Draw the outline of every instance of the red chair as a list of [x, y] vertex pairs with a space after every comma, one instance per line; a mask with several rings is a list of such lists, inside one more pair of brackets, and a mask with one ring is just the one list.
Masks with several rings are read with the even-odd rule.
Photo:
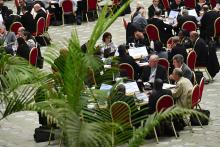
[[75, 11], [73, 8], [74, 2], [73, 4], [72, 0], [65, 0], [61, 3], [62, 9], [62, 22], [64, 26], [64, 15], [74, 14], [73, 15], [75, 16], [74, 10]]
[[16, 35], [18, 33], [18, 29], [21, 27], [23, 27], [23, 25], [19, 22], [13, 22], [10, 27], [10, 31], [15, 33]]
[[126, 63], [121, 63], [119, 66], [120, 71], [122, 72], [126, 72], [128, 79], [134, 80], [134, 70], [132, 66], [130, 64]]
[[45, 24], [45, 18], [41, 17], [40, 17], [37, 22], [36, 28], [36, 32], [35, 32], [31, 34], [35, 37], [42, 37], [45, 44], [47, 45], [47, 43], [44, 37], [45, 30], [45, 26], [46, 22]]
[[185, 7], [191, 9], [195, 9], [196, 5], [196, 0], [184, 0]]
[[34, 66], [35, 66], [37, 62], [38, 52], [38, 48], [34, 47], [35, 48], [32, 48], [29, 54], [29, 63]]
[[[163, 95], [165, 96], [161, 96], [157, 101], [156, 106], [156, 111], [157, 113], [162, 112], [171, 107], [174, 105], [174, 102], [172, 97], [168, 95]], [[171, 117], [171, 124], [176, 138], [177, 138], [177, 134]], [[158, 144], [158, 142], [159, 142], [156, 131], [155, 126], [154, 129], [154, 133]]]
[[[198, 106], [200, 99], [200, 87], [197, 85], [196, 84], [193, 88], [191, 99], [192, 101], [192, 109], [193, 109]], [[196, 117], [201, 127], [202, 127], [202, 124], [198, 116], [196, 114]]]
[[[132, 128], [134, 129], [132, 124], [131, 117], [131, 112], [130, 107], [127, 103], [120, 101], [116, 101], [118, 102], [114, 102], [111, 106], [110, 109], [111, 119], [112, 117], [112, 122], [120, 124], [120, 126], [121, 126], [125, 129]], [[115, 131], [116, 133], [115, 129], [112, 129], [112, 144], [115, 144]]]
[[216, 4], [217, 4], [216, 0], [209, 0], [210, 4], [212, 9], [215, 8]]
[[125, 27], [125, 31], [127, 29], [128, 23], [125, 19], [126, 18], [122, 18], [124, 29]]
[[87, 6], [85, 10], [84, 11], [85, 15], [86, 13], [87, 23], [89, 21], [88, 18], [87, 12], [88, 13], [89, 12], [93, 12], [93, 17], [94, 15], [94, 10], [96, 13], [98, 17], [99, 15], [97, 10], [98, 2], [97, 0], [87, 0]]
[[148, 37], [149, 42], [152, 41], [154, 41], [159, 40], [160, 42], [160, 37], [158, 28], [154, 25], [153, 24], [149, 24], [147, 25], [145, 30]]
[[187, 57], [187, 61], [186, 61], [189, 68], [193, 71], [195, 70], [195, 67], [197, 56], [196, 52], [193, 50], [191, 51], [190, 51]]
[[164, 7], [165, 11], [169, 11], [170, 9], [170, 5], [169, 0], [161, 0], [162, 3]]
[[182, 26], [182, 30], [185, 30], [189, 32], [194, 31], [196, 31], [197, 27], [195, 23], [192, 21], [187, 21], [183, 23]]
[[168, 60], [164, 58], [160, 58], [158, 62], [159, 65], [163, 66], [166, 70], [167, 74], [167, 78], [169, 79], [169, 69], [170, 65]]
[[214, 25], [214, 37], [219, 37], [220, 35], [220, 17], [219, 17], [215, 20]]
[[173, 42], [173, 40], [171, 36], [167, 41], [167, 48], [172, 48]]
[[196, 107], [197, 106], [199, 102], [200, 97], [199, 93], [200, 94], [199, 90], [200, 90], [198, 85], [196, 85], [193, 87], [192, 94], [192, 109]]
[[198, 105], [201, 110], [201, 108], [199, 104], [201, 101], [204, 88], [204, 77], [202, 77], [199, 84], [199, 100]]

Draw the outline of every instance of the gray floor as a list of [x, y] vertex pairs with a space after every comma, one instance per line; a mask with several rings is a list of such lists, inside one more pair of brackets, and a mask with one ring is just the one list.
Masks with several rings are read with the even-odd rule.
[[[159, 138], [161, 143], [157, 144], [155, 140], [144, 141], [143, 147], [147, 146], [172, 147], [218, 147], [220, 143], [219, 137], [220, 135], [220, 101], [218, 95], [220, 95], [220, 73], [215, 78], [213, 83], [205, 85], [204, 93], [201, 106], [205, 109], [209, 109], [211, 112], [211, 120], [209, 125], [201, 129], [200, 127], [194, 127], [194, 133], [192, 133], [186, 129], [180, 132], [180, 136], [177, 140], [173, 137], [165, 138]], [[43, 143], [34, 143], [33, 137], [34, 129], [39, 126], [38, 121], [38, 115], [34, 112], [20, 112], [12, 115], [6, 119], [0, 122], [0, 147], [40, 147], [47, 146], [47, 142]], [[72, 26], [66, 26], [50, 27], [49, 32], [51, 36], [54, 43], [57, 47], [57, 51], [62, 47], [66, 46], [66, 42], [71, 34], [71, 30], [75, 28], [78, 32], [79, 38], [83, 44], [89, 37], [94, 26], [95, 22], [86, 22], [79, 26], [74, 25]], [[119, 17], [113, 25], [109, 29], [113, 36], [113, 42], [118, 45], [125, 42], [125, 31], [122, 25], [122, 17]], [[15, 9], [11, 1], [4, 3], [11, 8]], [[147, 7], [151, 1], [142, 0]], [[129, 14], [124, 17], [129, 21]], [[42, 48], [43, 52], [49, 48]], [[47, 64], [44, 69], [49, 70]], [[133, 1], [132, 8], [133, 8], [135, 3]], [[220, 56], [220, 52], [218, 52], [218, 56]], [[53, 146], [58, 146], [56, 145], [50, 145]]]

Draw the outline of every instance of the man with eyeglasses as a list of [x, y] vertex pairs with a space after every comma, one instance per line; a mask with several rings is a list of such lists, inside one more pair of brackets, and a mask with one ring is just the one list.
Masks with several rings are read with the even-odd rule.
[[158, 56], [154, 54], [155, 55], [151, 55], [149, 59], [149, 66], [144, 67], [142, 73], [141, 78], [143, 82], [144, 82], [154, 83], [154, 80], [158, 78], [162, 79], [163, 82], [167, 82], [167, 77], [166, 70], [160, 65], [158, 65], [159, 58]]

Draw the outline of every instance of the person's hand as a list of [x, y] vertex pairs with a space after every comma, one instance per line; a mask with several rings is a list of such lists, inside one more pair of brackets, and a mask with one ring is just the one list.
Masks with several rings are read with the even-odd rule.
[[172, 80], [174, 80], [173, 77], [172, 73], [170, 76], [169, 74], [169, 79]]

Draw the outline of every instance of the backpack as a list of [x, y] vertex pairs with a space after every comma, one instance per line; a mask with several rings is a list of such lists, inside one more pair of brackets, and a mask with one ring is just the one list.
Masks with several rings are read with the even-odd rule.
[[[206, 116], [208, 117], [206, 118], [202, 118], [204, 117], [198, 116], [198, 117], [201, 122], [202, 125], [208, 125], [209, 122], [210, 112], [209, 110], [203, 110], [197, 109], [195, 110], [202, 113]], [[190, 117], [191, 125], [194, 126], [200, 126], [200, 124], [196, 116], [195, 115], [191, 115]]]

